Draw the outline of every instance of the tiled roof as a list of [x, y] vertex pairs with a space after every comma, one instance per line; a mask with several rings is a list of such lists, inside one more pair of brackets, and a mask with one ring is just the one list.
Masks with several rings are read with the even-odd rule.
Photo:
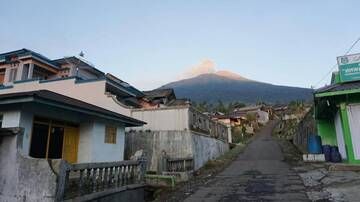
[[174, 94], [174, 90], [172, 89], [154, 89], [156, 90], [147, 91], [143, 91], [143, 94], [144, 92], [146, 98], [152, 99], [156, 98], [167, 97], [173, 94]]

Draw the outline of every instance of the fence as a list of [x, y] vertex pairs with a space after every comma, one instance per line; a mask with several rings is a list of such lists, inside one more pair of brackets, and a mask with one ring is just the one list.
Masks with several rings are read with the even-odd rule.
[[314, 117], [313, 116], [313, 109], [309, 111], [302, 120], [301, 120], [296, 128], [294, 135], [293, 141], [295, 145], [297, 145], [299, 149], [300, 149], [304, 152], [307, 151], [307, 147], [308, 137], [317, 133], [317, 129]]
[[226, 142], [228, 141], [228, 128], [224, 124], [211, 120], [211, 118], [210, 117], [199, 112], [193, 108], [189, 108], [189, 128], [195, 132], [199, 132], [210, 137], [222, 140]]
[[168, 173], [169, 172], [183, 172], [190, 171], [194, 170], [194, 165], [193, 158], [189, 158], [191, 157], [187, 158], [179, 158], [167, 159], [166, 165]]
[[59, 201], [70, 199], [104, 191], [128, 186], [129, 185], [143, 184], [144, 176], [146, 167], [144, 159], [137, 161], [123, 161], [117, 162], [95, 163], [70, 164], [65, 161], [61, 161], [56, 198]]

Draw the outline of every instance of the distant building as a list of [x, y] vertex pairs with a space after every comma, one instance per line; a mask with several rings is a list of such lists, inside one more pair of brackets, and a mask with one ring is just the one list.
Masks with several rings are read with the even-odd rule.
[[234, 109], [234, 110], [231, 114], [231, 115], [234, 119], [235, 117], [239, 118], [246, 119], [247, 115], [250, 114], [255, 114], [256, 116], [256, 121], [259, 123], [264, 125], [265, 124], [269, 121], [269, 114], [272, 113], [272, 109], [263, 105], [257, 105], [255, 106], [251, 106], [239, 108]]
[[148, 169], [162, 173], [160, 164], [162, 160], [162, 154], [166, 154], [169, 158], [176, 159], [184, 159], [189, 158], [193, 160], [194, 168], [198, 169], [205, 164], [208, 160], [216, 158], [228, 150], [228, 139], [230, 131], [228, 126], [220, 122], [211, 120], [210, 117], [197, 111], [191, 104], [189, 100], [185, 99], [177, 99], [172, 89], [155, 89], [157, 90], [143, 92], [144, 96], [139, 99], [142, 107], [131, 109], [131, 116], [136, 119], [141, 120], [148, 124], [140, 127], [134, 127], [127, 129], [126, 138], [126, 150], [127, 156], [132, 156], [139, 150], [144, 150], [149, 160]]

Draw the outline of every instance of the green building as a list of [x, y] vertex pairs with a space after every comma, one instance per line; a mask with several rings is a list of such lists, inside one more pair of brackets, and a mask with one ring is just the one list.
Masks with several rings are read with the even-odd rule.
[[314, 97], [315, 105], [315, 116], [318, 133], [322, 138], [322, 144], [335, 145], [339, 147], [339, 150], [344, 162], [360, 164], [360, 54], [356, 54], [352, 55], [342, 56], [337, 58], [338, 61], [339, 71], [333, 73], [331, 81], [331, 85], [326, 86], [315, 91]]

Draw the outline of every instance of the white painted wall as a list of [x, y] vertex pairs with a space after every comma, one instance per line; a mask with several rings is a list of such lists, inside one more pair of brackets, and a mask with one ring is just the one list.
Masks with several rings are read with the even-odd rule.
[[269, 120], [269, 114], [267, 112], [259, 110], [260, 111], [257, 111], [258, 118], [258, 122], [262, 124], [266, 124]]
[[[88, 122], [86, 123], [80, 123], [79, 147], [78, 148], [78, 163], [93, 162], [101, 162], [120, 161], [124, 160], [125, 136], [125, 130], [124, 126], [118, 125], [117, 128], [117, 139], [116, 144], [109, 144], [105, 143], [105, 127], [106, 123], [100, 122]], [[30, 151], [30, 143], [32, 130], [33, 120], [33, 113], [25, 110], [22, 111], [18, 110], [8, 111], [0, 112], [0, 114], [3, 114], [3, 118], [2, 127], [20, 127], [24, 128], [23, 142], [22, 147], [22, 154], [28, 156]]]
[[341, 121], [340, 112], [338, 111], [335, 116], [334, 121], [336, 133], [338, 146], [340, 154], [341, 154], [342, 159], [347, 159], [347, 155], [346, 151], [344, 138], [342, 125]]
[[19, 127], [20, 123], [20, 120], [21, 114], [20, 110], [15, 110], [13, 111], [8, 111], [2, 112], [3, 116], [2, 128], [13, 127]]
[[148, 123], [141, 127], [130, 128], [137, 130], [153, 130], [160, 131], [165, 130], [178, 131], [189, 130], [189, 112], [188, 114], [189, 108], [187, 107], [182, 107], [174, 108], [169, 108], [147, 109], [140, 109], [142, 110], [135, 109], [131, 111], [131, 116], [136, 119], [141, 120]]
[[3, 94], [19, 92], [25, 92], [39, 90], [47, 90], [51, 91], [67, 96], [101, 107], [130, 117], [130, 110], [119, 105], [110, 97], [105, 94], [105, 80], [94, 81], [81, 83], [75, 83], [75, 79], [66, 79], [64, 80], [53, 81], [42, 83], [38, 81], [34, 81], [21, 83], [14, 83], [12, 88], [2, 89], [0, 90], [0, 94]]
[[105, 129], [106, 123], [100, 122], [93, 122], [91, 123], [86, 123], [80, 124], [80, 133], [78, 153], [78, 163], [95, 162], [105, 162], [120, 161], [124, 160], [125, 136], [125, 130], [123, 126], [117, 126], [117, 135], [116, 144], [111, 144], [105, 143]]
[[84, 123], [80, 124], [79, 133], [79, 137], [78, 156], [78, 163], [82, 163], [91, 162], [91, 158], [92, 140], [94, 124], [91, 122], [87, 123]]
[[93, 128], [91, 152], [92, 153], [91, 162], [103, 162], [120, 161], [124, 160], [124, 150], [125, 136], [124, 127], [117, 126], [117, 133], [116, 144], [113, 144], [105, 143], [105, 128], [106, 124], [105, 123], [95, 122], [93, 126]]

